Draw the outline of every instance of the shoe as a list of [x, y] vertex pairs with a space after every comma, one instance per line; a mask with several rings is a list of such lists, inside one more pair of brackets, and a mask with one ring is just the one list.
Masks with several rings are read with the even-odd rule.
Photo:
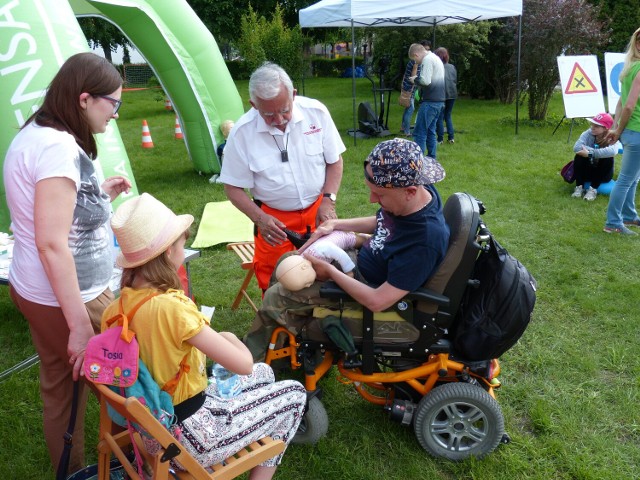
[[631, 230], [624, 226], [620, 227], [613, 227], [606, 226], [602, 229], [606, 233], [610, 233], [626, 235], [637, 235], [637, 233]]
[[591, 201], [595, 200], [597, 196], [597, 190], [591, 187], [589, 187], [586, 192], [584, 196], [584, 200]]
[[437, 142], [439, 144], [437, 145], [442, 145], [443, 143], [443, 141], [441, 140]]
[[453, 144], [455, 143], [454, 139], [449, 139], [448, 142], [449, 144]]
[[632, 221], [625, 221], [623, 222], [625, 226], [640, 227], [640, 219], [636, 219]]
[[576, 186], [571, 196], [573, 198], [581, 198], [584, 192], [583, 186]]

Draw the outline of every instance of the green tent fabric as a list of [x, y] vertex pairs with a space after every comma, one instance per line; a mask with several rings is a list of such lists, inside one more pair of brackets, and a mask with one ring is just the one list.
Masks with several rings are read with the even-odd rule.
[[204, 248], [223, 243], [246, 241], [253, 241], [253, 224], [250, 219], [241, 212], [229, 201], [223, 201], [221, 202], [211, 202], [206, 204], [196, 237], [190, 248]]

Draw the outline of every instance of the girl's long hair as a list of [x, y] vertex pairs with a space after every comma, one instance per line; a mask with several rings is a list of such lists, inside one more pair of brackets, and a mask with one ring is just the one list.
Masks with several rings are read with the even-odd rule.
[[638, 49], [638, 45], [636, 41], [637, 36], [640, 35], [640, 27], [633, 34], [631, 38], [627, 47], [623, 69], [620, 74], [620, 79], [624, 78], [629, 72], [631, 68], [636, 62], [640, 61], [640, 50]]
[[33, 121], [42, 126], [49, 127], [71, 134], [80, 148], [91, 158], [95, 159], [97, 155], [97, 148], [95, 140], [86, 116], [86, 111], [81, 108], [79, 98], [82, 93], [88, 93], [92, 95], [109, 95], [122, 86], [122, 79], [116, 68], [104, 58], [92, 53], [85, 52], [74, 55], [67, 59], [49, 85], [43, 103], [36, 112], [29, 117], [22, 128]]
[[[121, 280], [121, 289], [127, 287], [133, 287], [134, 280], [137, 278], [142, 278], [152, 287], [164, 293], [170, 289], [183, 290], [182, 284], [175, 267], [168, 256], [166, 250], [162, 254], [137, 267], [123, 269]], [[183, 235], [187, 240], [190, 235], [190, 230], [186, 230]]]

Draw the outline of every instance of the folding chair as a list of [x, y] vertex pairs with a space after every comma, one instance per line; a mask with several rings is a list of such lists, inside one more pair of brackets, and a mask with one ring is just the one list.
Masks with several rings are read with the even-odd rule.
[[[140, 426], [161, 445], [160, 451], [153, 456], [145, 449], [143, 441], [138, 432], [133, 433], [133, 438], [142, 457], [153, 472], [151, 479], [156, 480], [177, 479], [186, 480], [225, 480], [232, 479], [284, 451], [285, 445], [283, 441], [265, 437], [239, 451], [219, 464], [204, 467], [195, 460], [180, 444], [135, 397], [124, 398], [104, 385], [96, 384], [100, 397], [100, 427], [98, 449], [98, 480], [109, 480], [109, 466], [112, 454], [120, 461], [130, 478], [134, 480], [145, 480], [138, 475], [135, 459], [131, 462], [122, 449], [131, 444], [131, 436], [128, 430], [112, 435], [113, 423], [108, 415], [107, 404], [124, 417]], [[170, 460], [175, 458], [186, 469], [185, 471], [175, 470], [170, 472]]]
[[256, 313], [258, 309], [246, 290], [254, 274], [253, 264], [254, 248], [254, 241], [247, 241], [245, 242], [236, 242], [227, 244], [227, 249], [233, 251], [241, 259], [241, 267], [243, 270], [247, 270], [244, 280], [237, 294], [231, 307], [233, 310], [237, 309], [243, 296], [251, 306]]

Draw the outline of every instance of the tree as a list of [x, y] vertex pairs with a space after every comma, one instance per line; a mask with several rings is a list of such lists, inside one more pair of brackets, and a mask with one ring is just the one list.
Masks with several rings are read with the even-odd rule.
[[248, 11], [242, 18], [241, 22], [240, 37], [237, 42], [238, 47], [248, 69], [252, 71], [266, 61], [271, 61], [278, 64], [287, 71], [291, 78], [301, 78], [304, 70], [303, 49], [303, 38], [300, 26], [290, 28], [284, 24], [281, 7], [277, 4], [270, 21], [249, 7]]
[[132, 46], [122, 32], [112, 24], [98, 17], [83, 17], [78, 19], [80, 25], [89, 43], [92, 48], [102, 48], [105, 58], [112, 63], [112, 52], [116, 51], [118, 46], [122, 46], [127, 49]]
[[637, 0], [589, 0], [590, 4], [600, 6], [600, 20], [608, 21], [611, 33], [608, 51], [615, 52], [625, 52], [627, 44], [632, 34], [640, 25], [640, 10], [638, 6]]
[[549, 102], [555, 88], [560, 83], [556, 57], [563, 54], [572, 55], [592, 54], [595, 49], [608, 44], [609, 33], [606, 29], [608, 22], [599, 20], [600, 8], [590, 4], [583, 0], [525, 0], [523, 9], [522, 42], [523, 47], [521, 70], [528, 97], [529, 118], [533, 120], [541, 120], [545, 118]]
[[258, 1], [242, 0], [187, 0], [188, 3], [201, 20], [207, 27], [221, 47], [224, 55], [228, 58], [231, 50], [231, 45], [237, 44], [238, 38], [238, 26], [250, 8], [259, 16], [271, 16], [277, 7], [280, 9], [280, 16], [284, 25], [293, 30], [298, 24], [298, 10], [312, 4], [317, 0], [262, 0]]

